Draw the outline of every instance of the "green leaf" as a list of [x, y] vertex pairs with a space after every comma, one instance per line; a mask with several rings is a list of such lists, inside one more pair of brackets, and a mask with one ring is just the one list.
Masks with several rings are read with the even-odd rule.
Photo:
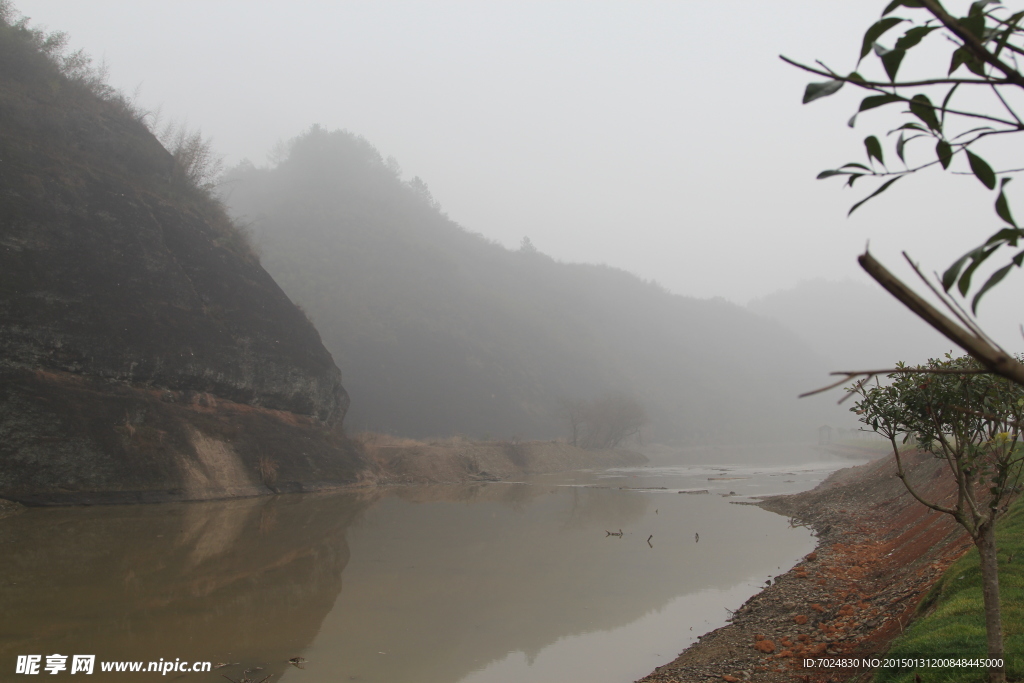
[[848, 126], [852, 128], [859, 113], [891, 103], [901, 101], [901, 97], [894, 95], [884, 94], [886, 95], [877, 95], [865, 97], [861, 103], [857, 113], [848, 121]]
[[985, 7], [990, 4], [1003, 4], [998, 0], [977, 0], [972, 3], [969, 12], [969, 16], [976, 16], [982, 14]]
[[965, 150], [968, 158], [971, 169], [975, 176], [990, 190], [994, 189], [996, 184], [996, 177], [994, 172], [988, 164], [980, 157], [974, 154], [969, 150]]
[[862, 177], [868, 174], [851, 174], [847, 182], [846, 187], [853, 187], [854, 183], [858, 178]]
[[893, 130], [888, 133], [889, 134], [898, 130], [916, 130], [924, 132], [927, 132], [927, 130], [919, 124], [915, 122], [911, 122], [909, 123], [905, 123]]
[[938, 26], [918, 26], [910, 29], [896, 42], [895, 47], [898, 50], [907, 50], [919, 44], [923, 38], [931, 32], [941, 27]]
[[969, 71], [982, 78], [987, 78], [984, 68], [984, 63], [978, 60], [972, 55], [970, 59], [966, 61], [966, 65]]
[[953, 86], [948, 92], [944, 98], [940, 110], [940, 124], [944, 124], [947, 107], [955, 91], [956, 91], [960, 84], [958, 83]]
[[925, 94], [918, 94], [913, 97], [909, 104], [911, 112], [927, 125], [931, 130], [940, 131], [942, 130], [935, 113], [935, 109], [930, 100]]
[[1003, 228], [994, 234], [986, 241], [985, 246], [990, 246], [996, 244], [1006, 244], [1012, 247], [1016, 247], [1019, 239], [1024, 236], [1024, 231], [1017, 228]]
[[867, 29], [864, 35], [860, 57], [861, 60], [870, 52], [875, 42], [886, 32], [893, 27], [906, 20], [901, 18], [893, 17], [888, 17], [880, 20]]
[[809, 83], [806, 87], [802, 102], [805, 104], [824, 97], [830, 96], [843, 87], [844, 81], [840, 80], [825, 81], [827, 82]]
[[1001, 268], [994, 272], [975, 296], [972, 302], [972, 313], [976, 314], [977, 308], [983, 295], [996, 285], [1003, 280], [1010, 270], [1015, 265], [1011, 263]]
[[876, 158], [884, 167], [883, 155], [881, 146], [878, 140], [875, 136], [870, 136], [864, 139], [864, 143], [869, 161], [870, 162], [872, 158]]
[[843, 165], [839, 168], [845, 168], [852, 167], [862, 169], [870, 172], [871, 170], [870, 168], [864, 165], [859, 163], [852, 162]]
[[984, 31], [985, 25], [985, 19], [984, 15], [979, 13], [972, 14], [967, 17], [961, 17], [958, 21], [962, 27], [966, 29], [980, 41], [985, 41]]
[[920, 8], [924, 6], [919, 0], [893, 0], [885, 9], [882, 14], [883, 17], [901, 6], [904, 6], [910, 8]]
[[900, 159], [902, 161], [905, 163], [904, 153], [904, 149], [906, 142], [903, 131], [901, 131], [895, 147], [897, 155]]
[[898, 176], [891, 179], [882, 185], [870, 195], [853, 205], [853, 207], [848, 211], [848, 216], [852, 214], [855, 210], [868, 201], [885, 191], [894, 183], [902, 178], [904, 176]]
[[971, 280], [975, 271], [982, 264], [998, 249], [998, 246], [987, 248], [978, 248], [971, 252], [972, 261], [959, 280], [958, 287], [961, 295], [965, 297], [970, 288]]
[[969, 63], [976, 60], [974, 57], [966, 47], [960, 47], [952, 53], [951, 63], [947, 75], [952, 75], [961, 65]]
[[858, 113], [891, 103], [901, 101], [901, 97], [894, 95], [887, 94], [883, 95], [877, 95], [865, 97], [862, 101], [859, 107]]
[[1012, 217], [1006, 197], [1004, 192], [1001, 188], [997, 199], [995, 203], [995, 210], [998, 216], [1008, 223], [1017, 228], [1017, 225]]
[[891, 82], [896, 80], [895, 79], [901, 63], [905, 55], [905, 50], [896, 49], [887, 52], [879, 57]]
[[942, 277], [942, 284], [944, 291], [948, 291], [955, 283], [963, 266], [975, 251], [972, 250], [960, 258], [949, 267], [944, 273]]
[[848, 173], [842, 171], [836, 170], [825, 170], [817, 175], [816, 179], [823, 179], [837, 175], [844, 175]]
[[936, 146], [936, 154], [943, 168], [944, 169], [948, 169], [953, 155], [952, 149], [950, 144], [944, 140], [940, 139]]

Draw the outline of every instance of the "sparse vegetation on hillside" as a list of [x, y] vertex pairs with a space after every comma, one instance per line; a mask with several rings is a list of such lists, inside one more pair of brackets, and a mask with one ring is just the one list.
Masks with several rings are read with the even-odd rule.
[[[221, 244], [253, 260], [257, 258], [245, 232], [229, 220], [214, 190], [224, 164], [209, 138], [204, 139], [199, 129], [192, 129], [180, 122], [160, 127], [157, 117], [108, 82], [108, 71], [105, 64], [96, 64], [84, 50], [69, 50], [69, 34], [59, 31], [49, 32], [31, 25], [29, 17], [19, 16], [10, 0], [0, 0], [0, 60], [11, 79], [29, 90], [35, 83], [48, 83], [52, 107], [49, 112], [65, 111], [61, 132], [68, 140], [46, 140], [51, 153], [61, 144], [76, 137], [75, 127], [82, 124], [75, 116], [66, 116], [67, 111], [82, 110], [107, 118], [127, 136], [155, 136], [170, 154], [172, 162], [152, 157], [134, 159], [133, 171], [162, 176], [168, 188], [184, 195], [187, 201], [198, 203], [212, 226], [218, 230]], [[47, 109], [14, 106], [4, 112], [5, 124], [37, 133], [43, 122], [35, 119], [47, 117]], [[18, 93], [10, 92], [9, 96], [18, 102]], [[118, 160], [112, 160], [111, 167], [116, 167]], [[34, 164], [38, 160], [24, 160]]]

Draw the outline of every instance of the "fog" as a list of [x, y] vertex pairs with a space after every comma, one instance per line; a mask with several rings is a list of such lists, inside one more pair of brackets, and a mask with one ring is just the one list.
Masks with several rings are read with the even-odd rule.
[[[923, 360], [950, 347], [885, 297], [854, 261], [865, 245], [892, 270], [912, 281], [899, 252], [907, 249], [926, 271], [941, 270], [995, 229], [990, 196], [974, 178], [935, 174], [909, 180], [847, 218], [847, 209], [868, 190], [841, 190], [838, 182], [814, 180], [818, 171], [863, 158], [862, 137], [884, 130], [885, 113], [866, 114], [854, 130], [845, 125], [860, 99], [849, 92], [806, 106], [799, 104], [809, 76], [777, 59], [780, 53], [808, 63], [819, 58], [841, 70], [853, 67], [863, 30], [875, 20], [882, 4], [827, 1], [676, 3], [545, 2], [293, 3], [216, 2], [135, 3], [123, 1], [20, 0], [16, 6], [37, 25], [70, 33], [72, 42], [108, 65], [110, 82], [165, 120], [200, 127], [230, 168], [246, 160], [260, 168], [282, 159], [282, 144], [316, 125], [365, 137], [402, 181], [423, 180], [438, 210], [467, 231], [515, 250], [524, 238], [556, 263], [608, 264], [683, 297], [719, 298], [769, 319], [781, 335], [769, 345], [808, 359], [785, 396], [827, 382], [826, 370]], [[1022, 346], [1012, 296], [1020, 284], [1012, 278], [981, 305], [981, 324], [1011, 350]], [[325, 310], [310, 311], [340, 366], [351, 377], [343, 349], [332, 345]], [[264, 261], [292, 298], [310, 310], [309, 302], [283, 272], [274, 273], [272, 252]], [[805, 409], [808, 420], [829, 419], [828, 397]], [[255, 213], [237, 210], [265, 235]], [[726, 328], [742, 337], [746, 322], [737, 321]], [[923, 68], [908, 57], [907, 74]]]

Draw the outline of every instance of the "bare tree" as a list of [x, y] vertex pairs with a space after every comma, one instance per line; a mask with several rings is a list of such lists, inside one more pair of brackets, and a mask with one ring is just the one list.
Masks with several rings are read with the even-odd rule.
[[585, 401], [578, 399], [561, 399], [559, 402], [559, 414], [567, 423], [571, 437], [571, 444], [578, 447], [580, 437], [585, 424], [585, 416], [587, 405]]
[[562, 414], [567, 419], [571, 431], [573, 444], [592, 450], [615, 448], [630, 437], [639, 435], [643, 426], [649, 421], [646, 410], [641, 402], [636, 398], [623, 393], [613, 393], [589, 401], [579, 400], [562, 400]]

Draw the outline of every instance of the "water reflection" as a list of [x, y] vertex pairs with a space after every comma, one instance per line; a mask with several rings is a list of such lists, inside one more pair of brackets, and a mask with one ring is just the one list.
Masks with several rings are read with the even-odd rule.
[[[284, 681], [415, 681], [425, 683], [573, 680], [572, 670], [592, 681], [629, 681], [672, 659], [688, 640], [724, 622], [726, 606], [736, 607], [762, 583], [814, 546], [807, 530], [792, 530], [783, 518], [711, 495], [697, 496], [600, 488], [492, 484], [452, 490], [447, 501], [442, 490], [414, 491], [382, 499], [348, 530], [352, 559], [345, 573], [346, 586], [308, 651], [309, 669], [285, 673]], [[609, 537], [605, 532], [622, 528], [623, 538]]]
[[[288, 660], [309, 645], [342, 588], [342, 573], [350, 557], [344, 530], [369, 503], [365, 497], [348, 494], [328, 496], [295, 496], [167, 505], [33, 510], [0, 523], [0, 543], [5, 559], [0, 574], [0, 661], [5, 677], [14, 672], [18, 654], [96, 654], [98, 660], [153, 660], [182, 658], [195, 661], [263, 663], [266, 674], [283, 672]], [[90, 680], [125, 680], [130, 674], [107, 674], [97, 671]], [[238, 677], [243, 667], [226, 667], [217, 671]], [[188, 680], [224, 680], [217, 672]]]
[[[717, 625], [769, 575], [776, 575], [813, 546], [807, 529], [790, 529], [785, 519], [714, 495], [680, 495], [671, 490], [618, 490], [617, 485], [665, 485], [667, 474], [644, 478], [626, 474], [614, 482], [592, 477], [587, 488], [552, 479], [516, 484], [407, 487], [380, 494], [342, 494], [135, 507], [32, 510], [0, 524], [0, 543], [7, 561], [0, 569], [0, 668], [13, 673], [16, 654], [96, 654], [98, 659], [151, 661], [178, 657], [236, 664], [204, 675], [187, 675], [189, 681], [238, 680], [247, 667], [255, 681], [265, 676], [294, 683], [338, 681], [435, 683], [564, 680], [573, 671], [593, 681], [629, 681], [672, 659], [688, 640]], [[708, 485], [706, 471], [693, 481], [672, 481], [678, 486]], [[286, 662], [298, 655], [309, 661], [301, 671]], [[779, 481], [754, 474], [750, 485]], [[110, 680], [125, 680], [125, 674], [108, 674]]]

